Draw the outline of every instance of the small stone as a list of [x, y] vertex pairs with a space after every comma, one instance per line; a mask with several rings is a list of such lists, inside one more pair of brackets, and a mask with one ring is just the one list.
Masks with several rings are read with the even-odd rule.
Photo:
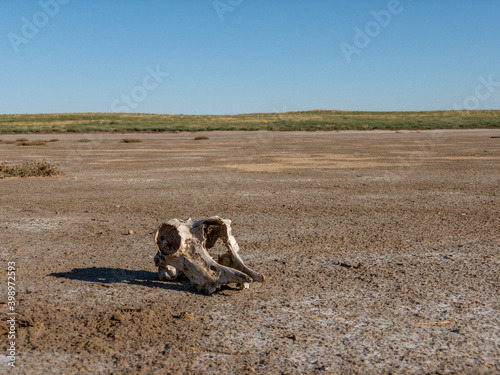
[[128, 235], [132, 235], [135, 233], [131, 230], [128, 230]]
[[195, 319], [195, 315], [193, 313], [187, 312], [183, 312], [178, 315], [174, 316], [173, 317], [180, 320], [191, 320]]
[[290, 339], [291, 339], [295, 342], [298, 341], [298, 335], [294, 333], [295, 334], [291, 334], [286, 337]]
[[112, 317], [111, 319], [117, 321], [122, 321], [126, 320], [126, 316], [124, 314], [120, 313], [115, 313]]

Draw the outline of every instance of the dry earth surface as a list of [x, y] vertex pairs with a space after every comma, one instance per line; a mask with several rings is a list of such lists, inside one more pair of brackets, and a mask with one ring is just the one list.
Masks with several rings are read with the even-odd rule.
[[[136, 134], [78, 134], [22, 135], [30, 139], [60, 139], [45, 146], [22, 147], [0, 143], [0, 161], [15, 163], [37, 159], [59, 164], [66, 177], [0, 179], [0, 247], [3, 271], [0, 300], [2, 313], [0, 370], [3, 374], [7, 368], [7, 261], [16, 262], [17, 312], [16, 348], [18, 356], [13, 374], [234, 374], [429, 373], [500, 374], [500, 264], [500, 130], [335, 132], [236, 132]], [[228, 287], [210, 296], [197, 293], [185, 277], [173, 282], [158, 282], [153, 260], [156, 252], [152, 234], [161, 222], [177, 217], [199, 219], [214, 215], [233, 219], [233, 232], [240, 245], [244, 263], [267, 277], [267, 284], [252, 284], [246, 291]], [[141, 143], [119, 143], [122, 138], [141, 138]], [[2, 135], [2, 140], [15, 140], [17, 135]], [[209, 140], [194, 140], [195, 136], [208, 136]]]

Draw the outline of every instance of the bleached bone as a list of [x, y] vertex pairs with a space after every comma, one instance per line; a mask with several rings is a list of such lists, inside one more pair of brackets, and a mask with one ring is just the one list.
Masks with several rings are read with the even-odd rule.
[[[231, 231], [231, 221], [215, 216], [197, 221], [172, 219], [160, 225], [155, 234], [155, 241], [158, 251], [154, 259], [155, 263], [158, 268], [158, 275], [160, 280], [175, 280], [182, 272], [186, 275], [194, 286], [200, 291], [204, 291], [211, 294], [225, 284], [236, 283], [247, 288], [250, 282], [265, 282], [265, 277], [247, 267], [239, 256], [239, 247]], [[220, 237], [227, 249], [227, 253], [220, 255], [217, 262], [211, 257], [207, 250], [213, 247]]]

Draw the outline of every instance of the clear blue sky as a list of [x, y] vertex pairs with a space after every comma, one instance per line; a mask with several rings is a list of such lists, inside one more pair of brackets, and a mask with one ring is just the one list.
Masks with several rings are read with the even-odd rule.
[[111, 112], [115, 111], [151, 113], [224, 114], [322, 109], [357, 110], [446, 110], [462, 107], [469, 109], [500, 109], [500, 0], [359, 0], [355, 1], [317, 0], [134, 0], [0, 0], [0, 113]]

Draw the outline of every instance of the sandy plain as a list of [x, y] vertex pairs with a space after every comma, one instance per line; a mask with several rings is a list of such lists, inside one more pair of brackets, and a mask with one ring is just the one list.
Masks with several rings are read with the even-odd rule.
[[[57, 178], [0, 179], [0, 246], [2, 270], [7, 270], [7, 261], [16, 263], [16, 367], [11, 374], [356, 374], [500, 373], [500, 131], [490, 130], [327, 132], [246, 132], [22, 135], [29, 139], [60, 139], [45, 146], [21, 147], [0, 143], [0, 160], [12, 163], [44, 159], [59, 166], [67, 175]], [[172, 282], [158, 282], [153, 259], [156, 252], [152, 235], [160, 223], [174, 217], [199, 219], [215, 215], [233, 219], [233, 230], [246, 265], [267, 276], [267, 284], [252, 283], [247, 291], [228, 287], [210, 296], [198, 293], [185, 277]], [[7, 272], [0, 288], [2, 350], [0, 362], [2, 374], [7, 367]], [[121, 138], [138, 138], [141, 143], [120, 143]], [[17, 139], [17, 135], [2, 135], [2, 139]], [[194, 140], [195, 136], [208, 136], [209, 140]]]

